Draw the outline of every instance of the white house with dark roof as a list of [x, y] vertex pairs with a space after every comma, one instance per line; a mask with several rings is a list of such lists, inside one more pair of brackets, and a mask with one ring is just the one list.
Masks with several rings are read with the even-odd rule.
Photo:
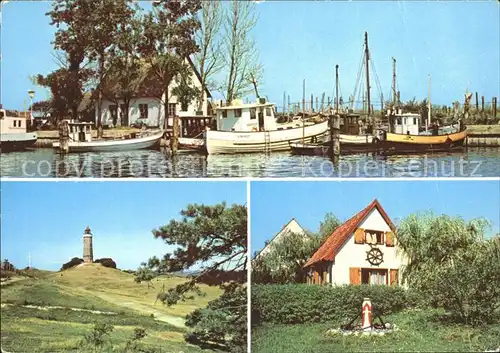
[[[165, 117], [163, 100], [164, 100], [163, 89], [158, 83], [153, 75], [149, 75], [141, 84], [135, 97], [131, 100], [129, 110], [128, 121], [124, 121], [125, 117], [121, 110], [125, 109], [123, 101], [112, 101], [103, 97], [102, 104], [102, 125], [113, 126], [116, 121], [116, 126], [128, 126], [132, 124], [140, 122], [148, 126], [164, 126], [164, 121]], [[169, 126], [173, 125], [173, 116], [186, 117], [191, 117], [200, 116], [198, 109], [198, 97], [190, 102], [186, 110], [182, 110], [178, 97], [171, 93], [174, 88], [178, 85], [175, 79], [170, 85], [169, 90]], [[209, 101], [211, 94], [206, 87], [202, 88], [201, 77], [190, 58], [187, 58], [186, 61], [192, 69], [191, 81], [193, 85], [204, 92], [201, 107], [201, 116], [207, 117], [211, 115], [211, 105]], [[95, 122], [97, 123], [98, 117], [96, 104], [96, 111]]]

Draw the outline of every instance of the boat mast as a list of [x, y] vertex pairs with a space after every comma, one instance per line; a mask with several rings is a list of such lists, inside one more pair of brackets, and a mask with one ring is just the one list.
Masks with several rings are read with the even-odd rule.
[[339, 65], [337, 65], [335, 66], [336, 72], [336, 91], [335, 106], [336, 114], [340, 113], [339, 112], [339, 80], [338, 71]]
[[305, 79], [303, 79], [303, 98], [302, 103], [303, 107], [302, 118], [302, 143], [304, 143], [305, 135]]
[[369, 117], [371, 113], [370, 92], [369, 69], [369, 58], [368, 39], [368, 35], [366, 31], [365, 33], [365, 56], [366, 74], [367, 94], [367, 109], [368, 115]]
[[430, 126], [431, 120], [431, 78], [429, 73], [428, 75], [428, 113], [426, 125], [426, 132], [428, 129], [429, 124]]
[[397, 99], [396, 84], [396, 60], [393, 56], [392, 58], [393, 62], [393, 93], [393, 108], [396, 109], [397, 103], [396, 104]]

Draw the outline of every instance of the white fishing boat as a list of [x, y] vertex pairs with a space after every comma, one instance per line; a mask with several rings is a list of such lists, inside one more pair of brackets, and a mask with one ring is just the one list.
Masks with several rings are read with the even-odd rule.
[[244, 104], [240, 101], [235, 101], [230, 106], [220, 107], [216, 109], [217, 130], [206, 130], [205, 135], [205, 144], [208, 154], [225, 154], [282, 151], [290, 150], [290, 143], [299, 141], [307, 143], [314, 142], [325, 134], [328, 130], [328, 121], [318, 116], [282, 123], [278, 123], [275, 117], [274, 103], [267, 103], [264, 99], [260, 99], [258, 103]]
[[26, 123], [26, 118], [22, 117], [17, 117], [7, 116], [5, 109], [0, 109], [0, 151], [3, 152], [18, 151], [23, 150], [33, 145], [37, 139], [37, 134], [34, 132], [27, 132]]
[[[123, 137], [114, 139], [104, 139], [92, 140], [92, 123], [78, 122], [68, 122], [69, 130], [68, 152], [109, 152], [118, 151], [118, 152], [151, 148], [158, 145], [164, 133], [162, 130], [148, 130], [138, 133], [133, 133]], [[57, 149], [60, 149], [60, 142], [55, 142], [52, 146]]]

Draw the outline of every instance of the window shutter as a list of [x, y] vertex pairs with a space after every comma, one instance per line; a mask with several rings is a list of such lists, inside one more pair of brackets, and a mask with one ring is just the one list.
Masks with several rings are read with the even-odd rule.
[[350, 284], [354, 285], [358, 285], [361, 284], [361, 268], [355, 268], [351, 267], [350, 269], [349, 267], [350, 283]]
[[364, 239], [365, 233], [364, 229], [360, 228], [357, 228], [354, 234], [355, 242], [355, 244], [362, 244], [364, 243]]
[[387, 246], [391, 247], [394, 246], [394, 233], [392, 232], [386, 232], [385, 236], [386, 238], [386, 246]]
[[395, 269], [391, 269], [390, 272], [390, 285], [398, 285], [399, 283], [399, 270]]

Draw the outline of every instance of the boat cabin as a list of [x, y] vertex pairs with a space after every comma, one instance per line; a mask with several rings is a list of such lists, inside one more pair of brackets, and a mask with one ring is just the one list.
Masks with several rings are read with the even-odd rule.
[[68, 124], [70, 141], [81, 142], [92, 142], [92, 123], [88, 122], [73, 122], [69, 121]]
[[368, 119], [362, 119], [360, 114], [349, 112], [350, 113], [341, 114], [340, 125], [340, 133], [344, 134], [353, 135], [358, 135], [371, 134], [373, 130], [373, 126], [368, 122]]
[[6, 110], [0, 109], [0, 130], [2, 134], [9, 134], [26, 133], [26, 118], [22, 117], [7, 116]]
[[277, 130], [277, 125], [275, 117], [274, 104], [265, 102], [262, 98], [259, 102], [250, 104], [244, 104], [240, 101], [233, 101], [230, 106], [216, 108], [216, 114], [217, 130], [222, 131], [247, 132]]
[[398, 134], [415, 135], [419, 135], [420, 123], [421, 116], [417, 113], [404, 113], [400, 112], [390, 116], [390, 132]]

